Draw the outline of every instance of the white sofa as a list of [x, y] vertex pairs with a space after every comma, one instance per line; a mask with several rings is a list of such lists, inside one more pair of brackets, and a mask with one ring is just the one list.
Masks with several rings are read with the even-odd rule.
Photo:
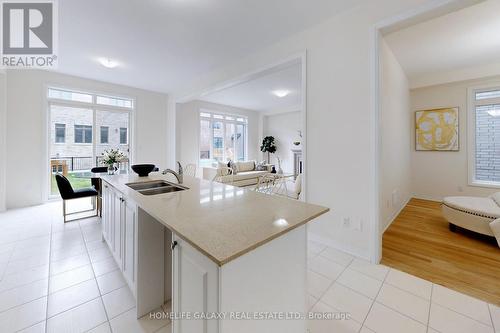
[[479, 197], [457, 196], [443, 198], [442, 211], [443, 215], [450, 224], [450, 230], [454, 230], [456, 225], [457, 226], [485, 235], [496, 237], [497, 241], [500, 247], [500, 191], [488, 197]]
[[228, 174], [228, 169], [221, 166], [228, 166], [225, 164], [220, 164], [221, 168], [217, 168], [216, 174], [217, 180], [223, 183], [229, 184], [240, 187], [254, 185], [258, 184], [259, 177], [268, 173], [272, 170], [272, 165], [265, 165], [266, 170], [260, 171], [256, 170], [256, 161], [241, 161], [235, 162], [236, 168], [236, 174]]

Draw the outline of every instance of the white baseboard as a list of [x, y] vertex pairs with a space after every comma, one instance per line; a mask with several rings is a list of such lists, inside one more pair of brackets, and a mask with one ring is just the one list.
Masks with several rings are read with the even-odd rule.
[[385, 232], [390, 226], [401, 212], [407, 205], [412, 198], [412, 196], [409, 196], [408, 198], [404, 200], [403, 204], [401, 206], [388, 220], [388, 222], [381, 234], [383, 235]]
[[442, 198], [434, 197], [433, 196], [421, 195], [413, 194], [413, 196], [411, 197], [418, 199], [431, 201], [438, 202], [442, 203], [441, 202], [443, 201]]
[[312, 240], [321, 244], [349, 254], [355, 257], [370, 261], [369, 257], [365, 255], [367, 254], [362, 254], [355, 250], [342, 247], [334, 241], [330, 239], [326, 238], [310, 232], [308, 232], [308, 239]]

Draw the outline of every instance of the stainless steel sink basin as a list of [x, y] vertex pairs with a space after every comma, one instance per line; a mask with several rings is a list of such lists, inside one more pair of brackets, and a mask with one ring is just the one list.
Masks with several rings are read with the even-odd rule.
[[153, 181], [132, 183], [125, 184], [129, 187], [144, 195], [154, 195], [174, 192], [181, 191], [188, 189], [188, 188], [180, 185], [171, 183], [166, 181], [158, 180], [160, 181]]

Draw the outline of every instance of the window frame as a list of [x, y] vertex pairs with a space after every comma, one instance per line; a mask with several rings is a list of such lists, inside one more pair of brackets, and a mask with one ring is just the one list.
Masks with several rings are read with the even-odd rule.
[[[66, 124], [56, 123], [54, 123], [54, 144], [66, 144]], [[63, 141], [60, 141], [62, 142], [57, 141], [57, 135], [58, 125], [60, 126], [60, 125], [64, 126], [62, 128], [64, 130]]]
[[[135, 158], [135, 125], [136, 97], [129, 95], [122, 95], [118, 93], [88, 90], [70, 86], [64, 86], [54, 83], [48, 83], [44, 85], [44, 91], [43, 100], [46, 107], [46, 115], [47, 123], [45, 127], [45, 141], [47, 145], [46, 154], [46, 161], [50, 161], [51, 157], [51, 151], [50, 147], [53, 141], [50, 134], [51, 126], [51, 108], [54, 106], [62, 106], [86, 109], [90, 110], [93, 114], [93, 124], [96, 124], [96, 112], [103, 111], [121, 113], [125, 112], [128, 117], [128, 135], [127, 139], [129, 164], [134, 164]], [[92, 102], [84, 102], [58, 98], [49, 97], [49, 89], [92, 95]], [[97, 96], [121, 99], [126, 99], [131, 100], [131, 108], [101, 104], [96, 104]], [[90, 144], [76, 144], [81, 145], [93, 145], [93, 156], [96, 157], [96, 147], [99, 143], [98, 134], [99, 126], [92, 125], [93, 130], [92, 135], [94, 141]], [[45, 177], [46, 189], [45, 193], [48, 200], [54, 199], [60, 197], [51, 193], [51, 177]], [[46, 169], [46, 174], [49, 176], [52, 170], [49, 163], [44, 162]]]
[[[128, 132], [129, 132], [127, 128], [121, 127], [119, 129], [119, 144], [122, 145], [128, 145], [129, 140], [128, 136]], [[125, 135], [126, 141], [124, 144], [121, 139], [122, 139], [122, 129], [125, 129]]]
[[[74, 142], [72, 143], [79, 145], [93, 145], [94, 143], [94, 136], [95, 138], [94, 131], [94, 126], [92, 125], [75, 124], [73, 125], [74, 131]], [[77, 135], [76, 136], [77, 127], [82, 127], [83, 133], [82, 131], [82, 136], [83, 142], [78, 142], [76, 141]], [[90, 127], [91, 142], [86, 142], [87, 135], [85, 133], [89, 132], [88, 131], [88, 127]]]
[[467, 89], [467, 142], [468, 181], [468, 185], [471, 186], [491, 188], [500, 188], [500, 182], [479, 180], [476, 179], [476, 107], [484, 105], [500, 104], [500, 98], [487, 98], [476, 100], [476, 94], [478, 93], [499, 90], [500, 92], [500, 82], [492, 82], [492, 83], [485, 85], [474, 86]]
[[[215, 163], [214, 152], [214, 146], [213, 123], [216, 122], [221, 122], [222, 124], [223, 137], [222, 144], [222, 149], [223, 153], [222, 162], [227, 162], [225, 137], [226, 135], [226, 124], [235, 124], [235, 134], [237, 131], [237, 125], [243, 125], [244, 129], [243, 158], [244, 161], [248, 160], [248, 117], [246, 116], [204, 109], [200, 109], [198, 113], [198, 153], [197, 151], [199, 165], [203, 165], [207, 163], [206, 161], [210, 161], [210, 163]], [[210, 123], [210, 159], [200, 159], [201, 147], [201, 120], [208, 120]], [[238, 152], [235, 144], [235, 156], [238, 156]]]
[[[100, 126], [99, 133], [99, 142], [101, 145], [106, 144], [110, 145], [109, 144], [109, 126]], [[106, 142], [103, 142], [102, 137], [103, 139], [103, 129], [106, 129]]]

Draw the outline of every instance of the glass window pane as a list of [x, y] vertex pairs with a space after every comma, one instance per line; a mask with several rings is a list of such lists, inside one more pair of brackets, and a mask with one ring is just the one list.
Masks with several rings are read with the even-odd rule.
[[476, 100], [481, 100], [493, 98], [500, 98], [500, 90], [494, 90], [490, 91], [476, 92]]
[[87, 103], [92, 103], [92, 95], [90, 94], [81, 93], [67, 90], [63, 90], [50, 88], [48, 90], [48, 97], [51, 98], [72, 101]]
[[206, 117], [210, 118], [212, 116], [210, 115], [212, 114], [208, 113], [201, 112], [200, 115], [202, 117]]
[[223, 123], [219, 121], [214, 121], [213, 124], [213, 158], [218, 161], [223, 161], [224, 153], [223, 146], [224, 148], [224, 142]]
[[475, 166], [475, 179], [481, 181], [496, 182], [500, 182], [500, 169], [496, 166], [500, 165], [500, 104], [495, 105], [477, 106], [476, 109], [476, 138], [475, 143], [476, 147]]
[[122, 144], [123, 145], [128, 143], [128, 141], [127, 128], [120, 128], [120, 144]]
[[[96, 165], [101, 166], [103, 165], [102, 159], [102, 155], [105, 150], [116, 149], [125, 155], [125, 159], [120, 162], [120, 168], [126, 169], [128, 165], [129, 148], [128, 144], [129, 112], [114, 112], [110, 111], [96, 110], [96, 126], [108, 128], [108, 139], [107, 143], [101, 143], [96, 144]], [[122, 144], [121, 139], [125, 139], [126, 144]]]
[[[94, 166], [93, 148], [91, 144], [82, 144], [84, 140], [84, 127], [92, 128], [93, 112], [89, 109], [55, 105], [51, 105], [50, 108], [50, 141], [51, 143], [49, 147], [50, 154], [49, 163], [51, 174], [50, 195], [58, 195], [59, 193], [55, 179], [55, 173], [59, 172], [66, 176], [75, 189], [90, 187], [90, 179], [82, 176], [85, 172], [89, 172], [90, 168]], [[81, 143], [75, 143], [75, 136], [77, 131], [80, 136]], [[64, 141], [59, 141], [58, 137], [63, 137], [64, 130]], [[75, 121], [77, 126], [80, 126], [78, 131], [75, 130]]]
[[203, 120], [203, 118], [200, 122], [200, 165], [207, 166], [211, 165], [210, 146], [210, 137], [211, 139], [210, 121], [208, 120]]
[[115, 97], [97, 96], [96, 99], [96, 103], [98, 104], [112, 106], [127, 108], [132, 108], [133, 106], [133, 101], [130, 99], [119, 98]]
[[218, 119], [224, 119], [224, 116], [220, 115], [213, 115], [213, 118]]
[[93, 133], [92, 130], [92, 126], [84, 126], [84, 139], [85, 143], [92, 143], [92, 137]]
[[105, 126], [101, 126], [100, 129], [100, 142], [101, 144], [105, 144], [109, 143], [109, 127]]
[[65, 141], [66, 131], [66, 125], [64, 124], [57, 124], [56, 122], [55, 127], [55, 142], [58, 143], [64, 143]]
[[231, 160], [234, 161], [235, 159], [235, 124], [227, 123], [225, 125], [225, 157], [227, 161]]
[[236, 127], [236, 135], [235, 144], [237, 156], [236, 159], [240, 161], [243, 161], [247, 159], [246, 156], [246, 146], [245, 142], [246, 138], [246, 126], [242, 124], [237, 124]]

